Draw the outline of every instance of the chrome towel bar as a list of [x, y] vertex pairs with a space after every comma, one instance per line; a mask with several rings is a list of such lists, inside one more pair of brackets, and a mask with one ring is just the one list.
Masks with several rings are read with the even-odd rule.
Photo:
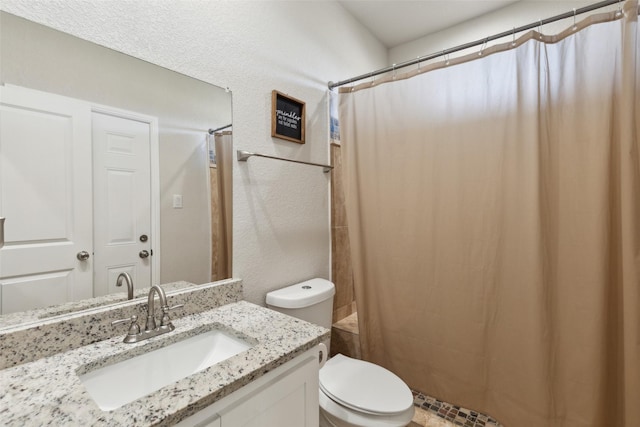
[[315, 163], [307, 162], [278, 157], [256, 153], [251, 152], [242, 150], [237, 150], [237, 161], [247, 162], [248, 158], [253, 156], [284, 161], [314, 166], [322, 167], [324, 173], [330, 172], [333, 168], [333, 166]]

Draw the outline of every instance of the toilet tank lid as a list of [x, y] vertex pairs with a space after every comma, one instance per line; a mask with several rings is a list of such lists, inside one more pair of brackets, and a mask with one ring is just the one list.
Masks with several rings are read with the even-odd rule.
[[325, 279], [319, 278], [315, 278], [274, 291], [267, 293], [266, 298], [267, 305], [275, 307], [293, 309], [307, 307], [324, 301], [332, 297], [335, 293], [335, 287], [333, 283]]

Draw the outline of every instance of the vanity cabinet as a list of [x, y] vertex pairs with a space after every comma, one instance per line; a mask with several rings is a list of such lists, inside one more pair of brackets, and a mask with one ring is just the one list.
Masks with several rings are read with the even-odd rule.
[[294, 426], [299, 427], [317, 427], [319, 422], [319, 379], [318, 348], [313, 348], [252, 382], [244, 387], [184, 420], [177, 425], [181, 427], [272, 427]]

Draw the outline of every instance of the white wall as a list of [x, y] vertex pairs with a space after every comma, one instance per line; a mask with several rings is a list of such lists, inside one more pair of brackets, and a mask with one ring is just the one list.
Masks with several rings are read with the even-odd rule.
[[[2, 0], [1, 8], [6, 11], [232, 90], [233, 95], [234, 148], [321, 163], [329, 162], [327, 102], [326, 84], [385, 66], [387, 62], [387, 50], [335, 2], [140, 0], [136, 1], [64, 0], [56, 2], [13, 0]], [[233, 276], [244, 279], [245, 299], [262, 305], [266, 291], [313, 277], [330, 278], [329, 178], [321, 169], [253, 157], [245, 164], [234, 163], [234, 227]], [[306, 144], [302, 145], [270, 138], [271, 92], [274, 88], [306, 102], [307, 112]]]
[[[437, 52], [506, 31], [515, 27], [521, 26], [580, 8], [594, 3], [594, 0], [567, 1], [544, 0], [530, 1], [525, 0], [514, 3], [504, 8], [430, 35], [398, 46], [389, 50], [389, 62], [394, 63], [400, 63]], [[573, 17], [542, 26], [542, 34], [557, 34], [573, 24]], [[604, 11], [617, 10], [617, 6], [611, 6], [591, 13], [598, 13]], [[510, 41], [511, 36], [505, 39], [497, 40], [487, 45]], [[585, 14], [576, 16], [578, 21], [589, 15]], [[453, 55], [457, 56], [470, 52], [467, 50]], [[473, 52], [480, 48], [472, 48]]]

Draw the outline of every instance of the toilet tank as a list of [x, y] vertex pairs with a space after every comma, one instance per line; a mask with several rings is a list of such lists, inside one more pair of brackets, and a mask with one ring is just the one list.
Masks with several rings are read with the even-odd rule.
[[316, 278], [267, 293], [266, 298], [266, 303], [269, 308], [283, 313], [324, 327], [330, 330], [332, 323], [333, 301], [333, 297], [335, 293], [335, 287], [333, 283], [327, 280], [319, 278]]

